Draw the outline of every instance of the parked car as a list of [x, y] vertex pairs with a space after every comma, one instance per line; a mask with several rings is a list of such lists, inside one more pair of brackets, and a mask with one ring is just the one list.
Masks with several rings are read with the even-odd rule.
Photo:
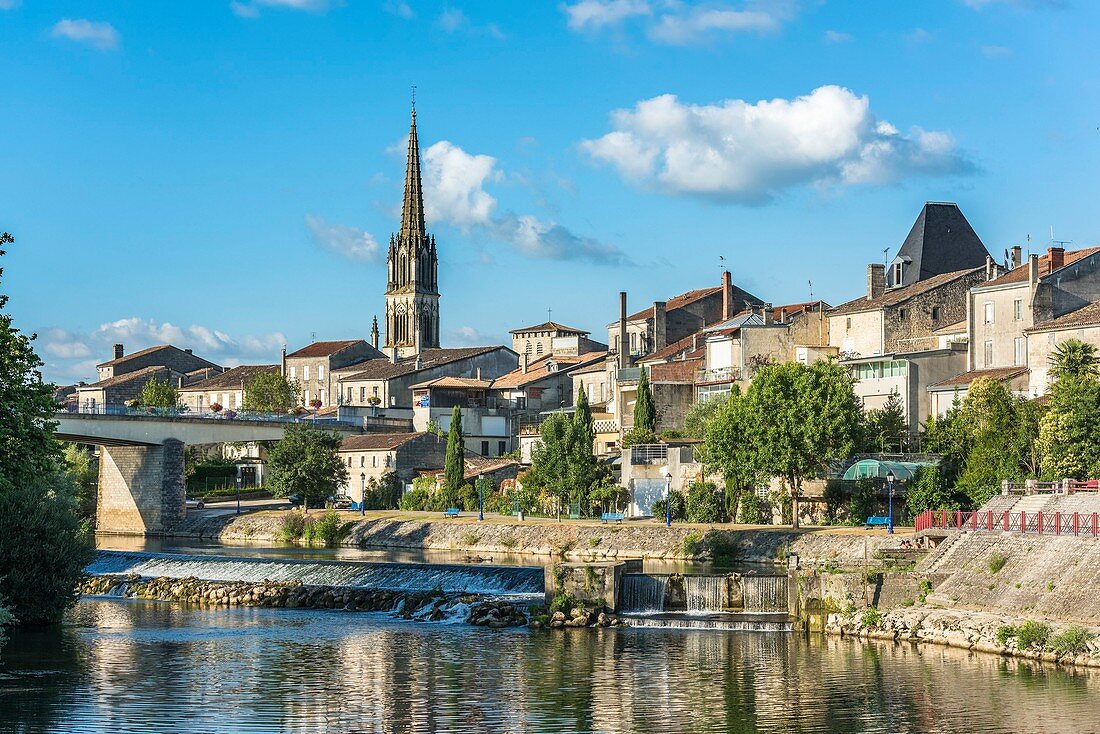
[[187, 509], [203, 509], [205, 506], [205, 501], [201, 498], [186, 498], [185, 504]]

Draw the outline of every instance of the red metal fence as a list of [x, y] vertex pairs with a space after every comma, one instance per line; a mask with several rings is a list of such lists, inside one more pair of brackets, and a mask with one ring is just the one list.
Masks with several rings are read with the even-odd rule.
[[919, 514], [914, 522], [916, 532], [932, 529], [956, 529], [976, 531], [995, 531], [1077, 536], [1081, 535], [1100, 536], [1100, 513], [1018, 512], [929, 510]]

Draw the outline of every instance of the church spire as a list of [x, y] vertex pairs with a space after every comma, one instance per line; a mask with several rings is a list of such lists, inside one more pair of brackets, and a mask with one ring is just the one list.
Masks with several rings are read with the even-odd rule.
[[414, 242], [426, 233], [421, 177], [420, 158], [416, 122], [415, 101], [412, 107], [403, 202], [401, 225], [399, 238], [404, 239], [412, 234]]

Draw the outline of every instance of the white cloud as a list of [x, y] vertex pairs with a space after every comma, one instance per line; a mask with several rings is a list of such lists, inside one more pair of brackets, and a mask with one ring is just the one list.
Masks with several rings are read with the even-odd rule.
[[625, 180], [669, 193], [751, 204], [765, 203], [784, 189], [800, 185], [883, 184], [918, 174], [938, 175], [969, 172], [973, 166], [957, 152], [955, 142], [947, 133], [912, 128], [906, 135], [872, 114], [868, 99], [839, 86], [824, 86], [794, 100], [776, 99], [753, 103], [737, 99], [709, 105], [684, 105], [671, 93], [642, 101], [629, 110], [616, 110], [612, 115], [612, 131], [600, 138], [582, 141], [580, 147], [596, 161], [613, 166]]
[[581, 0], [571, 5], [563, 5], [562, 9], [568, 16], [567, 24], [570, 29], [578, 31], [589, 30], [598, 30], [604, 27], [617, 25], [626, 19], [635, 16], [649, 15], [652, 11], [648, 0]]
[[487, 343], [491, 343], [492, 340], [479, 332], [476, 328], [469, 326], [463, 326], [447, 331], [447, 343], [463, 346], [467, 346], [482, 345]]
[[462, 32], [476, 34], [488, 35], [499, 40], [505, 39], [506, 35], [496, 24], [489, 24], [482, 26], [475, 25], [462, 10], [454, 8], [446, 8], [440, 15], [438, 19], [439, 26], [448, 33], [455, 33]]
[[853, 36], [847, 33], [834, 30], [826, 30], [823, 35], [824, 41], [831, 44], [839, 44], [849, 42], [853, 40]]
[[478, 231], [507, 244], [522, 256], [534, 259], [583, 260], [597, 263], [620, 264], [627, 262], [627, 258], [615, 247], [575, 234], [563, 226], [551, 221], [544, 221], [533, 215], [517, 215], [510, 212], [497, 214], [498, 203], [496, 198], [486, 190], [486, 186], [504, 180], [496, 158], [482, 154], [472, 154], [446, 140], [434, 144], [425, 151], [423, 179], [428, 220], [457, 227], [464, 231]]
[[246, 18], [257, 18], [263, 7], [294, 10], [316, 13], [324, 13], [334, 5], [339, 4], [336, 0], [252, 0], [245, 2], [238, 0], [231, 0], [230, 5], [231, 9], [236, 15]]
[[574, 31], [596, 31], [606, 28], [617, 28], [632, 20], [640, 20], [648, 37], [655, 42], [673, 45], [685, 45], [702, 43], [745, 32], [767, 33], [778, 30], [782, 24], [796, 14], [800, 4], [799, 0], [745, 0], [736, 3], [726, 2], [691, 3], [680, 0], [580, 0], [574, 3], [562, 5], [561, 9], [567, 16], [567, 26]]
[[55, 38], [63, 38], [87, 45], [98, 50], [107, 51], [116, 49], [120, 41], [120, 34], [110, 23], [80, 19], [66, 19], [59, 20], [51, 29], [51, 36]]
[[21, 0], [0, 0], [0, 10], [11, 10], [16, 8], [21, 5]]
[[440, 141], [428, 148], [424, 155], [424, 178], [426, 215], [431, 220], [444, 221], [465, 230], [475, 225], [489, 224], [497, 202], [484, 188], [486, 183], [500, 180], [501, 174], [496, 168], [496, 159], [487, 155], [472, 155], [448, 141]]
[[415, 18], [415, 14], [409, 4], [400, 0], [387, 0], [383, 6], [383, 10], [388, 13], [407, 20]]
[[988, 58], [1005, 58], [1011, 56], [1013, 52], [1011, 48], [995, 45], [987, 45], [982, 47], [981, 51], [984, 56]]
[[933, 35], [923, 28], [919, 27], [904, 35], [904, 39], [911, 44], [918, 44], [930, 41]]
[[46, 378], [68, 383], [77, 380], [96, 381], [95, 365], [111, 359], [111, 346], [116, 343], [124, 343], [127, 354], [155, 345], [169, 343], [180, 348], [191, 348], [199, 356], [225, 366], [232, 366], [245, 362], [273, 363], [277, 360], [280, 347], [288, 340], [279, 332], [235, 337], [223, 330], [200, 325], [181, 327], [167, 322], [131, 317], [102, 324], [89, 333], [78, 333], [58, 328], [48, 328], [42, 332], [37, 343], [46, 360]]
[[358, 228], [337, 224], [331, 224], [319, 217], [307, 214], [305, 219], [312, 241], [321, 248], [350, 260], [366, 262], [377, 262], [381, 256], [381, 248], [373, 235]]

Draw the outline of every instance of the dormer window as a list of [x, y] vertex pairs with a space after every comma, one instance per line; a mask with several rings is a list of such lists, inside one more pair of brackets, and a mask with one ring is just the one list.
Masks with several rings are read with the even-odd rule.
[[904, 262], [900, 261], [893, 264], [893, 279], [892, 283], [895, 288], [902, 284], [903, 280]]

